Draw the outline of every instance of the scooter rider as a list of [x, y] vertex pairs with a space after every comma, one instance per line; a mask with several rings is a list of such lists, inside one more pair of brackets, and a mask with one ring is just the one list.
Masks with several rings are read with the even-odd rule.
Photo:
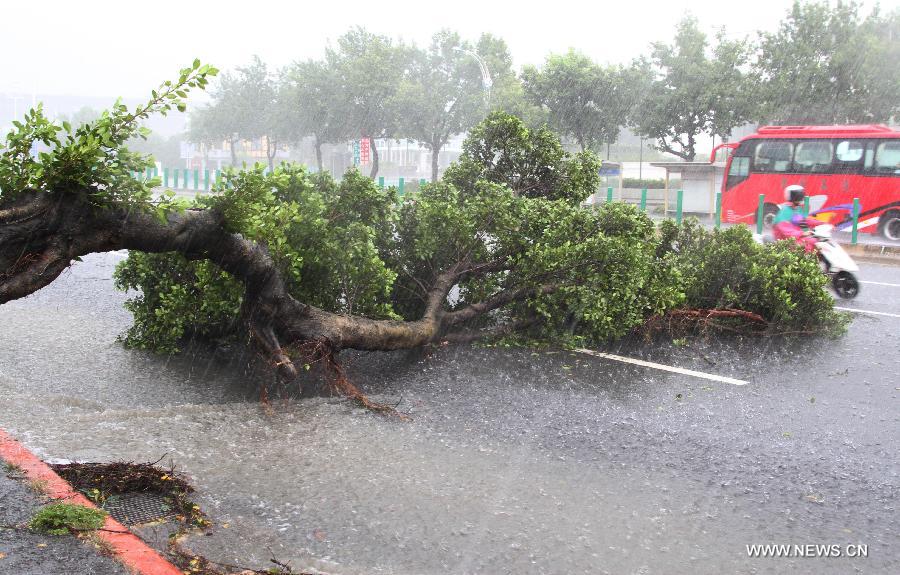
[[815, 251], [816, 240], [807, 229], [801, 226], [814, 227], [822, 222], [805, 216], [802, 211], [802, 206], [805, 196], [805, 188], [800, 185], [790, 185], [785, 188], [784, 193], [787, 204], [782, 207], [776, 216], [773, 223], [773, 237], [778, 240], [792, 238], [805, 247], [807, 252]]

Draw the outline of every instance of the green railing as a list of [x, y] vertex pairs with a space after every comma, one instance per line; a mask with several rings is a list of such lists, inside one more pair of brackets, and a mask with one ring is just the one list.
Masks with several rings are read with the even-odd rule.
[[[859, 217], [861, 213], [861, 206], [858, 198], [854, 198], [851, 213], [851, 244], [858, 244], [858, 237]], [[764, 229], [765, 215], [765, 195], [761, 194], [758, 197], [758, 203], [756, 213], [756, 232], [761, 235]], [[714, 213], [712, 214], [714, 228], [720, 229], [722, 224], [722, 192], [716, 192]], [[674, 213], [675, 222], [680, 224], [683, 220], [683, 206], [684, 190], [678, 189], [676, 193], [676, 205]], [[643, 188], [640, 195], [639, 208], [644, 213], [647, 209], [647, 188]], [[805, 217], [810, 213], [809, 197], [805, 197], [802, 211]], [[606, 203], [613, 203], [613, 188], [606, 188]]]
[[[137, 179], [145, 181], [155, 178], [160, 178], [162, 187], [170, 189], [193, 191], [209, 191], [214, 183], [218, 183], [222, 176], [221, 170], [207, 170], [176, 168], [164, 168], [161, 175], [157, 168], [149, 168], [142, 172], [136, 172], [132, 175]], [[400, 177], [395, 182], [387, 181], [383, 176], [378, 178], [378, 187], [383, 188], [392, 186], [396, 187], [400, 198], [415, 196], [415, 190], [408, 190], [406, 178]], [[854, 197], [852, 211], [851, 244], [857, 244], [859, 217], [861, 210], [859, 199]], [[756, 218], [756, 232], [762, 234], [764, 228], [765, 206], [765, 195], [759, 194]], [[722, 223], [722, 192], [716, 192], [715, 199], [714, 225], [718, 230]], [[676, 197], [675, 221], [680, 224], [683, 219], [683, 205], [684, 189], [677, 189]], [[638, 208], [646, 212], [648, 188], [642, 188]], [[613, 203], [613, 187], [607, 187], [606, 192], [606, 203]], [[805, 217], [810, 211], [809, 197], [804, 198], [803, 213]], [[417, 190], [421, 190], [428, 182], [423, 178], [412, 184], [418, 184]]]
[[[161, 171], [157, 168], [149, 168], [144, 172], [133, 172], [132, 175], [136, 180], [147, 181], [154, 178], [159, 178], [161, 187], [174, 190], [197, 191], [208, 191], [221, 180], [222, 170], [175, 168], [164, 167]], [[382, 175], [378, 180], [378, 185], [382, 188], [392, 186], [398, 188], [399, 194], [402, 196], [409, 192], [409, 181], [402, 177], [392, 181], [387, 181]], [[411, 183], [421, 189], [428, 182], [424, 177]]]

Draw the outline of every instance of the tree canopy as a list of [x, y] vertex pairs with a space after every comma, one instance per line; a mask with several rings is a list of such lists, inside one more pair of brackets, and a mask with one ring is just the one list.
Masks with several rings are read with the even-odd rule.
[[627, 123], [639, 85], [631, 80], [635, 76], [616, 66], [601, 66], [582, 54], [571, 51], [563, 55], [549, 55], [542, 69], [525, 67], [522, 77], [525, 94], [535, 104], [544, 108], [548, 112], [550, 126], [558, 133], [574, 140], [582, 150], [599, 150], [602, 145], [615, 142], [621, 128]]
[[641, 62], [637, 68], [644, 71], [646, 89], [633, 115], [633, 125], [640, 135], [655, 141], [657, 149], [691, 162], [696, 154], [697, 136], [703, 133], [727, 138], [734, 128], [751, 120], [754, 107], [752, 96], [747, 90], [749, 79], [746, 70], [750, 55], [747, 43], [727, 39], [720, 33], [710, 54], [707, 36], [701, 31], [695, 18], [687, 17], [678, 23], [674, 44], [654, 43], [650, 61]]
[[[400, 114], [396, 99], [398, 88], [406, 73], [409, 55], [409, 47], [386, 36], [373, 34], [362, 28], [354, 28], [339, 38], [336, 47], [329, 47], [326, 51], [326, 62], [336, 73], [340, 90], [342, 107], [353, 138], [389, 138], [397, 133]], [[374, 179], [379, 171], [379, 158], [377, 147], [372, 145], [372, 166], [369, 176]]]
[[809, 123], [828, 124], [885, 122], [900, 113], [900, 49], [900, 9], [884, 16], [877, 7], [863, 19], [859, 13], [861, 5], [857, 2], [838, 2], [833, 7], [824, 2], [803, 3], [795, 2], [775, 33], [761, 33], [757, 66], [761, 76], [760, 101], [764, 103], [759, 118], [768, 123], [805, 124]]
[[283, 114], [281, 121], [289, 133], [287, 140], [291, 142], [298, 142], [308, 136], [312, 136], [318, 171], [323, 171], [322, 145], [340, 143], [351, 139], [350, 126], [342, 105], [341, 84], [336, 70], [322, 61], [309, 60], [294, 63], [285, 71], [281, 88], [281, 110]]
[[271, 169], [279, 140], [284, 134], [280, 120], [279, 87], [266, 65], [258, 56], [254, 56], [250, 64], [236, 69], [235, 73], [223, 73], [212, 93], [212, 102], [192, 113], [188, 136], [193, 142], [208, 144], [227, 140], [231, 148], [232, 164], [238, 163], [234, 147], [239, 139], [248, 140], [265, 139], [267, 156]]
[[451, 137], [464, 132], [476, 124], [486, 114], [489, 104], [486, 100], [482, 77], [471, 45], [462, 41], [458, 34], [445, 30], [434, 35], [431, 45], [426, 50], [414, 49], [410, 51], [410, 65], [396, 96], [396, 106], [398, 110], [398, 127], [397, 134], [421, 143], [432, 155], [432, 181], [438, 181], [439, 154]]
[[[693, 161], [701, 135], [728, 140], [735, 128], [752, 123], [786, 123], [819, 124], [890, 121], [900, 110], [900, 68], [889, 65], [900, 57], [900, 11], [882, 12], [877, 6], [864, 16], [859, 2], [795, 2], [775, 32], [760, 32], [757, 39], [731, 39], [723, 28], [711, 38], [690, 15], [676, 25], [673, 42], [653, 42], [648, 53], [627, 66], [605, 65], [577, 52], [549, 55], [542, 67], [527, 66], [517, 75], [507, 44], [489, 33], [468, 41], [452, 30], [440, 30], [424, 48], [356, 27], [351, 29], [326, 48], [323, 59], [299, 61], [273, 73], [259, 58], [220, 77], [212, 92], [212, 103], [192, 112], [188, 138], [201, 144], [230, 143], [233, 165], [239, 164], [235, 147], [241, 139], [265, 143], [271, 169], [277, 146], [311, 140], [319, 172], [323, 169], [322, 146], [366, 138], [416, 141], [432, 156], [431, 181], [437, 180], [440, 154], [452, 137], [466, 132], [493, 110], [501, 110], [522, 118], [529, 128], [546, 123], [570, 145], [596, 151], [616, 141], [623, 125], [652, 142], [659, 151]], [[372, 146], [369, 176], [374, 179], [381, 169], [377, 146]], [[488, 91], [482, 78], [481, 62], [491, 77]]]

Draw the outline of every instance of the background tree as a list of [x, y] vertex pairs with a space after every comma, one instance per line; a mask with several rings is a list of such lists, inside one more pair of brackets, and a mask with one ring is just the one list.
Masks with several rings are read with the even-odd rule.
[[[502, 111], [520, 118], [530, 127], [538, 127], [546, 123], [546, 116], [541, 108], [533, 104], [525, 95], [521, 78], [514, 72], [512, 56], [506, 43], [503, 39], [486, 32], [480, 36], [475, 47], [475, 51], [485, 63], [490, 74], [492, 83], [489, 111]], [[476, 66], [477, 62], [471, 62], [470, 66]]]
[[524, 91], [529, 99], [546, 110], [551, 127], [557, 132], [574, 140], [582, 150], [599, 150], [602, 145], [614, 143], [618, 136], [620, 128], [626, 124], [635, 92], [628, 84], [629, 76], [618, 66], [601, 67], [583, 54], [571, 51], [564, 55], [549, 55], [543, 68], [526, 67], [523, 72]]
[[707, 54], [708, 44], [705, 34], [699, 30], [696, 18], [686, 17], [678, 25], [674, 44], [653, 43], [651, 59], [638, 65], [637, 69], [649, 70], [653, 78], [635, 110], [633, 121], [637, 133], [656, 142], [657, 149], [689, 161], [695, 158], [697, 136], [704, 133], [728, 137], [734, 127], [746, 123], [752, 114], [752, 99], [743, 95], [753, 86], [745, 70], [749, 61], [749, 50], [745, 42], [728, 40], [720, 33], [711, 57]]
[[134, 138], [127, 143], [128, 147], [134, 151], [140, 153], [150, 155], [154, 161], [161, 163], [162, 166], [176, 166], [182, 162], [181, 153], [181, 143], [184, 135], [176, 134], [166, 138], [157, 133], [149, 133], [146, 138]]
[[580, 204], [599, 186], [599, 160], [593, 152], [587, 151], [573, 155], [566, 152], [557, 135], [545, 126], [533, 129], [528, 128], [521, 119], [505, 112], [496, 111], [471, 130], [463, 145], [463, 153], [458, 162], [448, 169], [443, 179], [460, 190], [472, 190], [481, 182], [505, 185], [516, 197], [545, 198], [551, 200], [564, 200], [573, 204]]
[[239, 80], [231, 74], [226, 72], [219, 76], [216, 86], [210, 90], [211, 102], [191, 112], [187, 133], [189, 140], [195, 143], [212, 145], [217, 142], [227, 141], [231, 158], [232, 167], [238, 165], [236, 146], [241, 136], [238, 130], [241, 126], [237, 120], [237, 114], [240, 113]]
[[233, 127], [225, 118], [217, 117], [223, 114], [224, 108], [208, 104], [190, 111], [188, 126], [186, 137], [188, 141], [199, 145], [206, 156], [210, 149], [223, 142], [229, 142], [229, 146], [232, 157], [232, 165], [236, 165], [236, 160], [233, 140], [236, 139]]
[[264, 140], [268, 164], [271, 170], [281, 128], [277, 98], [278, 88], [276, 81], [270, 74], [266, 65], [257, 55], [250, 64], [236, 69], [234, 73], [223, 73], [212, 91], [210, 104], [193, 113], [189, 135], [192, 140], [201, 143], [205, 142], [228, 141], [233, 165], [237, 165], [236, 144], [241, 140]]
[[[344, 111], [352, 138], [390, 138], [397, 135], [400, 111], [396, 105], [397, 88], [404, 79], [409, 62], [409, 50], [404, 44], [396, 44], [388, 37], [373, 34], [361, 28], [354, 28], [338, 39], [337, 48], [327, 48], [326, 53], [326, 65], [335, 71], [341, 96], [341, 105]], [[374, 179], [379, 171], [379, 157], [374, 141], [371, 146], [372, 162], [370, 177]]]
[[488, 105], [479, 68], [472, 65], [474, 57], [462, 50], [474, 51], [470, 44], [462, 42], [458, 34], [446, 30], [436, 33], [427, 50], [410, 49], [409, 60], [410, 66], [396, 97], [396, 106], [399, 111], [398, 122], [398, 135], [419, 142], [432, 154], [432, 181], [438, 181], [439, 153], [452, 136], [462, 133], [472, 127], [486, 114]]
[[63, 114], [58, 117], [60, 122], [65, 121], [73, 126], [77, 126], [93, 122], [100, 116], [101, 112], [89, 106], [82, 106], [80, 109], [70, 115]]
[[289, 131], [288, 141], [298, 142], [305, 137], [312, 136], [318, 171], [323, 171], [322, 145], [343, 142], [351, 138], [347, 116], [343, 104], [340, 79], [337, 70], [323, 61], [308, 60], [292, 64], [285, 72], [282, 84], [282, 103], [279, 107], [284, 110], [283, 123]]
[[237, 110], [237, 115], [231, 120], [236, 127], [236, 132], [245, 140], [265, 140], [266, 155], [270, 170], [274, 168], [273, 162], [277, 147], [277, 86], [266, 65], [258, 56], [254, 56], [250, 64], [238, 68], [234, 86], [230, 96], [233, 100], [228, 107]]
[[760, 100], [766, 104], [759, 119], [767, 123], [818, 124], [884, 122], [900, 112], [900, 48], [900, 9], [885, 16], [876, 7], [864, 20], [860, 15], [860, 3], [852, 2], [839, 2], [832, 7], [826, 2], [805, 3], [795, 2], [776, 33], [761, 33], [757, 66], [763, 81]]

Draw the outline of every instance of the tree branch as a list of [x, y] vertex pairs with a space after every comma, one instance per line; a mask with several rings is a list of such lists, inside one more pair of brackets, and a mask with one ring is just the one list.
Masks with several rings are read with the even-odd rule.
[[543, 295], [555, 292], [559, 287], [554, 284], [547, 284], [534, 288], [530, 287], [503, 291], [482, 302], [476, 303], [455, 311], [444, 314], [442, 322], [444, 327], [450, 327], [477, 317], [514, 301], [518, 301], [539, 295]]

